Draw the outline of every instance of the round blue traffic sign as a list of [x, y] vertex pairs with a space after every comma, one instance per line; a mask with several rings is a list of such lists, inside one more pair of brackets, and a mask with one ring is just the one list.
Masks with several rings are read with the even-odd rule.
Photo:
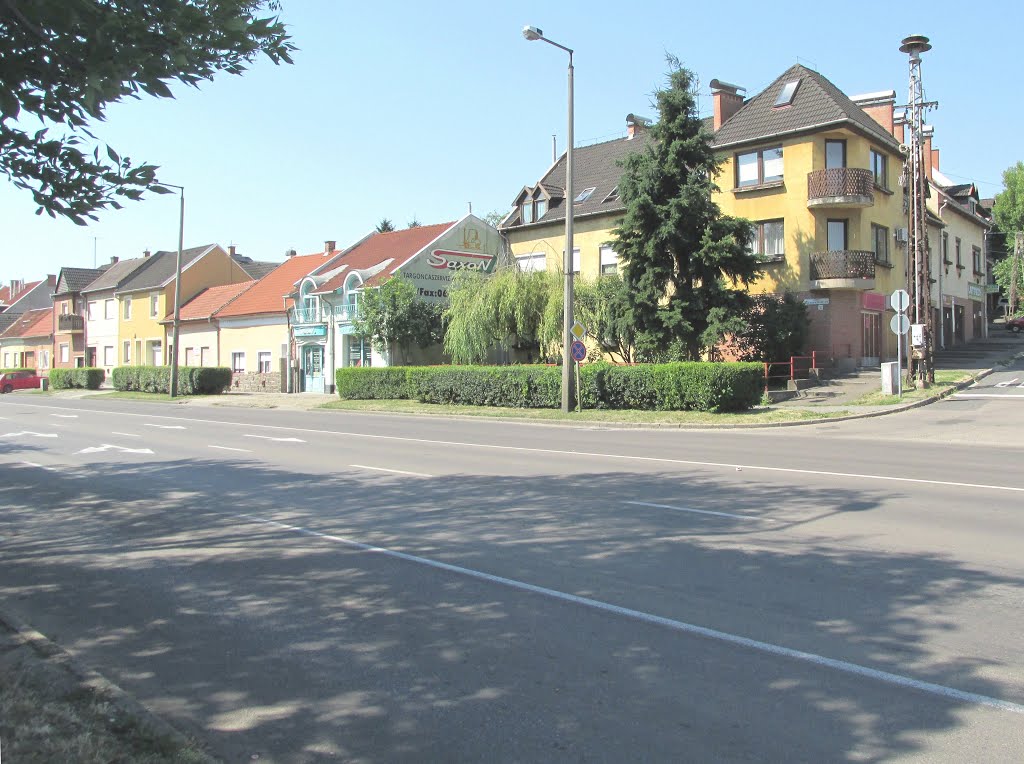
[[578, 362], [581, 362], [585, 360], [587, 356], [587, 351], [585, 345], [580, 341], [577, 340], [572, 342], [570, 349], [570, 353], [573, 359]]

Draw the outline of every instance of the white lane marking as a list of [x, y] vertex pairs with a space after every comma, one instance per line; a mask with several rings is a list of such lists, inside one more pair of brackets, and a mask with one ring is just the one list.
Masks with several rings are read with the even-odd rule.
[[422, 473], [401, 470], [384, 468], [363, 465], [353, 464], [348, 465], [355, 468], [385, 472], [420, 477], [433, 477], [433, 475]]
[[1013, 380], [1000, 382], [994, 386], [1000, 388], [1005, 388], [1010, 386], [1019, 382], [1019, 378], [1014, 378]]
[[20, 461], [19, 464], [30, 467], [39, 468], [49, 471], [59, 471], [57, 468], [29, 461]]
[[240, 452], [251, 453], [252, 451], [248, 449], [228, 447], [216, 445], [208, 445], [209, 448], [228, 451], [236, 452]]
[[113, 450], [126, 453], [143, 454], [148, 454], [152, 455], [154, 452], [148, 448], [133, 449], [113, 444], [101, 444], [100, 446], [94, 447], [88, 447], [75, 452], [77, 454], [86, 454], [104, 452], [109, 450]]
[[307, 441], [293, 437], [279, 437], [245, 434], [244, 437], [263, 439], [279, 442], [289, 442], [304, 443]]
[[[149, 418], [165, 418], [204, 424], [222, 425], [316, 434], [444, 446], [453, 446], [502, 451], [549, 454], [554, 455], [604, 458], [612, 460], [718, 468], [730, 470], [740, 469], [795, 474], [873, 480], [892, 482], [994, 490], [1024, 493], [1024, 487], [936, 480], [886, 475], [877, 475], [806, 469], [725, 463], [620, 454], [564, 450], [494, 444], [436, 440], [410, 437], [306, 428], [283, 425], [256, 424], [218, 420], [212, 420], [90, 409], [90, 413], [94, 413]], [[55, 408], [44, 404], [18, 404], [24, 406], [38, 408]]]
[[776, 522], [772, 519], [746, 515], [742, 515], [713, 511], [690, 508], [680, 507], [655, 503], [636, 501], [626, 501], [625, 504], [671, 510], [679, 512], [702, 514], [753, 521], [772, 522]]
[[145, 423], [145, 426], [147, 426], [164, 429], [170, 429], [183, 430], [186, 428], [181, 425], [166, 425], [150, 423]]
[[334, 542], [356, 549], [480, 580], [609, 613], [646, 623], [666, 627], [672, 630], [734, 645], [806, 663], [953, 700], [1024, 714], [1024, 705], [857, 664], [672, 619], [480, 571], [363, 543], [342, 537], [246, 514], [232, 514], [232, 516], [299, 534], [311, 536]]
[[61, 418], [78, 418], [78, 415], [72, 414], [53, 414], [50, 416]]
[[950, 397], [959, 398], [980, 399], [984, 398], [999, 399], [1020, 399], [1024, 400], [1024, 396], [1010, 393], [1002, 394], [970, 393], [957, 393]]
[[129, 433], [112, 431], [111, 434], [128, 437], [142, 437], [142, 435], [138, 434]]
[[40, 433], [32, 431], [23, 431], [19, 432], [13, 432], [0, 435], [0, 438], [26, 436], [31, 436], [45, 438], [56, 438], [59, 436], [55, 433]]

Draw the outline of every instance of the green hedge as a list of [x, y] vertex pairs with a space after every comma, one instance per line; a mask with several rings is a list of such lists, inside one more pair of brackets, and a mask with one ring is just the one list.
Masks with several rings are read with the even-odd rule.
[[[170, 394], [171, 366], [129, 366], [115, 368], [112, 373], [113, 386], [120, 391], [133, 391]], [[178, 395], [220, 394], [230, 386], [232, 377], [232, 369], [225, 367], [201, 367], [179, 366], [178, 371]]]
[[105, 378], [105, 372], [103, 368], [84, 367], [80, 368], [59, 368], [51, 369], [49, 373], [49, 381], [51, 388], [57, 390], [75, 388], [97, 390]]
[[[755, 363], [714, 363], [689, 362], [625, 366], [597, 363], [583, 366], [580, 371], [579, 395], [584, 408], [667, 410], [735, 411], [751, 408], [760, 401], [763, 385], [763, 365]], [[336, 372], [338, 396], [347, 399], [413, 399], [426, 403], [476, 405], [502, 407], [559, 408], [561, 392], [561, 368], [541, 366], [448, 366], [434, 367], [344, 368]]]
[[363, 367], [347, 367], [336, 370], [336, 381], [337, 391], [342, 399], [405, 399], [409, 397], [406, 367], [385, 367], [381, 368]]
[[16, 367], [14, 368], [0, 368], [0, 374], [15, 372], [36, 372], [36, 369], [28, 367]]

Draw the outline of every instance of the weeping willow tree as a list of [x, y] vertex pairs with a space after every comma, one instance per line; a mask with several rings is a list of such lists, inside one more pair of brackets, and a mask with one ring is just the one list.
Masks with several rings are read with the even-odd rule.
[[[559, 272], [520, 272], [509, 268], [490, 276], [465, 271], [457, 275], [450, 291], [450, 303], [445, 314], [447, 326], [444, 345], [455, 363], [481, 363], [495, 347], [526, 349], [534, 351], [538, 359], [560, 358], [563, 314], [563, 275]], [[574, 313], [598, 344], [602, 352], [611, 354], [626, 362], [633, 360], [634, 330], [624, 282], [619, 276], [603, 276], [596, 281], [574, 278]]]
[[447, 327], [443, 346], [455, 363], [482, 363], [495, 347], [526, 347], [539, 352], [550, 342], [550, 329], [544, 325], [552, 292], [557, 291], [556, 275], [543, 272], [523, 273], [513, 269], [506, 269], [490, 275], [465, 270], [455, 275], [449, 294], [449, 306], [445, 312]]

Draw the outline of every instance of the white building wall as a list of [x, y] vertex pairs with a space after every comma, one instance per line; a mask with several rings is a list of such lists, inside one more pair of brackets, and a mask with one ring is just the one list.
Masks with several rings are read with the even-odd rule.
[[[108, 381], [114, 367], [124, 365], [123, 352], [118, 333], [118, 315], [119, 305], [112, 289], [107, 291], [88, 294], [84, 298], [86, 305], [86, 330], [87, 348], [94, 348], [96, 352], [96, 364], [105, 370]], [[106, 346], [114, 346], [114, 362], [112, 366], [104, 363], [104, 350]], [[104, 304], [108, 299], [113, 301], [112, 318], [106, 320], [104, 310]], [[94, 318], [90, 318], [89, 307], [91, 303], [96, 303], [96, 307], [93, 312]], [[137, 362], [133, 357], [129, 363], [133, 364]]]

